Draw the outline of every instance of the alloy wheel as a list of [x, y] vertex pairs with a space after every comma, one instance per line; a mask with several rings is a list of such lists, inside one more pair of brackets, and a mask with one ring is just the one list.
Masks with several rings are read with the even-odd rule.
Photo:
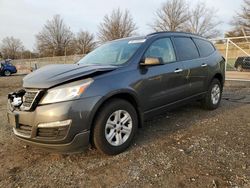
[[5, 77], [6, 76], [10, 76], [11, 74], [11, 72], [7, 70], [5, 71], [4, 72]]
[[217, 84], [216, 84], [212, 87], [211, 94], [211, 99], [213, 104], [215, 105], [219, 102], [220, 98], [221, 92], [220, 86]]
[[130, 135], [132, 131], [133, 124], [132, 119], [130, 115], [127, 111], [123, 110], [118, 110], [114, 112], [113, 112], [106, 122], [105, 131], [105, 137], [108, 142], [113, 146], [119, 146], [126, 142]]

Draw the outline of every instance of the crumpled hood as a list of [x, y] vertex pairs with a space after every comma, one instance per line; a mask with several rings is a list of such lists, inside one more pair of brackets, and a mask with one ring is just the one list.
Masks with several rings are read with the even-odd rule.
[[28, 88], [49, 88], [62, 83], [75, 79], [90, 75], [91, 74], [98, 72], [105, 72], [113, 70], [117, 68], [116, 66], [102, 65], [92, 65], [70, 64], [59, 64], [57, 65], [51, 65], [45, 66], [31, 73], [24, 77], [23, 82], [23, 87]]

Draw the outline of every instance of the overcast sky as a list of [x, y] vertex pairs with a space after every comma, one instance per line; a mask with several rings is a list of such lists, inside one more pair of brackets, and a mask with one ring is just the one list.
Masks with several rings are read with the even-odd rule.
[[[148, 25], [153, 19], [155, 10], [157, 10], [165, 0], [0, 0], [0, 40], [7, 36], [13, 36], [21, 39], [26, 48], [31, 50], [35, 48], [35, 36], [41, 29], [48, 19], [50, 19], [56, 14], [60, 14], [73, 32], [77, 32], [81, 29], [91, 31], [89, 32], [97, 33], [98, 24], [102, 21], [104, 15], [108, 14], [115, 8], [128, 9], [131, 13], [139, 29], [137, 32], [142, 35], [151, 32], [151, 30]], [[241, 6], [242, 0], [203, 0], [207, 5], [209, 7], [217, 10], [218, 19], [222, 20], [222, 24], [218, 27], [223, 32], [230, 28], [229, 23], [232, 17]], [[188, 0], [190, 6], [200, 1], [198, 0]]]

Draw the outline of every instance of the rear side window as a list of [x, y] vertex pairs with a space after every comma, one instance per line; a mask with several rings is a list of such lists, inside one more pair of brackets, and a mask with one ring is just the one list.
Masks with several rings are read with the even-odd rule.
[[199, 58], [199, 54], [197, 48], [194, 43], [192, 39], [187, 37], [175, 37], [174, 40], [175, 45], [179, 59], [179, 60], [183, 61], [184, 60], [189, 60]]
[[195, 38], [193, 39], [197, 46], [199, 50], [201, 57], [206, 57], [213, 53], [215, 50], [213, 46], [210, 42], [200, 39], [195, 39]]

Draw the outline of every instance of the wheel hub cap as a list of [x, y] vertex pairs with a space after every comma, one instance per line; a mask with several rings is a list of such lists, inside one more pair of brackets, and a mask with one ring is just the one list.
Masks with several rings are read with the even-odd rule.
[[127, 111], [123, 110], [118, 110], [114, 112], [113, 112], [106, 122], [105, 131], [105, 137], [108, 142], [113, 146], [119, 146], [126, 142], [129, 137], [131, 133], [133, 124], [132, 123], [132, 119], [130, 115]]
[[221, 93], [220, 88], [218, 84], [215, 84], [212, 89], [211, 92], [211, 99], [213, 104], [215, 105], [219, 102]]

